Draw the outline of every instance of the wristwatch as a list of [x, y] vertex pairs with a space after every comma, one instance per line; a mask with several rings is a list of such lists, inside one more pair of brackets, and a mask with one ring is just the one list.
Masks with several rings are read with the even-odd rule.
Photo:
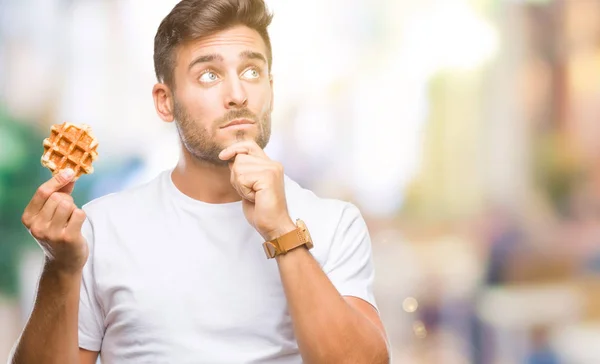
[[296, 229], [277, 238], [263, 243], [264, 250], [268, 259], [272, 259], [279, 255], [285, 254], [289, 251], [303, 245], [308, 249], [313, 248], [313, 243], [309, 232], [305, 224], [301, 219], [296, 219]]

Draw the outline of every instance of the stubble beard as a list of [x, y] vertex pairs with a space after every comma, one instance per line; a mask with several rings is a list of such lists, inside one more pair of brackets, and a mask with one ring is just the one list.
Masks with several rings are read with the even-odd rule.
[[[183, 106], [175, 100], [174, 105], [174, 114], [175, 122], [182, 145], [193, 157], [199, 161], [215, 166], [227, 166], [228, 160], [221, 160], [218, 156], [221, 151], [228, 146], [218, 143], [206, 128], [202, 128], [200, 123], [194, 120]], [[212, 122], [211, 125], [215, 130], [229, 121], [238, 118], [245, 118], [250, 119], [257, 123], [258, 132], [254, 138], [254, 140], [260, 148], [264, 149], [269, 141], [271, 133], [271, 113], [268, 111], [258, 117], [245, 108], [232, 110], [228, 112], [222, 117]], [[239, 129], [236, 133], [236, 141], [241, 141], [247, 139], [247, 132]]]

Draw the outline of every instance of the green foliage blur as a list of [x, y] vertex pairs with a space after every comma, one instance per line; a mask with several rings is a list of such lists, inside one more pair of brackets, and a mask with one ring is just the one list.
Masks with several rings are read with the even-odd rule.
[[0, 107], [0, 292], [11, 296], [17, 293], [18, 268], [20, 255], [24, 248], [35, 247], [35, 242], [21, 223], [20, 219], [26, 203], [31, 197], [36, 188], [42, 183], [45, 178], [44, 168], [40, 164], [43, 136], [41, 132], [29, 124], [12, 118], [6, 111]]

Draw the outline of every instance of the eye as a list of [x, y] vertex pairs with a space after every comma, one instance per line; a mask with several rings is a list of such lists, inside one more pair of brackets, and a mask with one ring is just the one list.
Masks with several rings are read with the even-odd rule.
[[211, 71], [206, 71], [199, 77], [199, 81], [203, 83], [210, 83], [215, 81], [218, 79], [218, 75], [215, 72]]
[[256, 79], [260, 77], [260, 73], [255, 69], [254, 68], [250, 68], [243, 72], [242, 77], [248, 79]]

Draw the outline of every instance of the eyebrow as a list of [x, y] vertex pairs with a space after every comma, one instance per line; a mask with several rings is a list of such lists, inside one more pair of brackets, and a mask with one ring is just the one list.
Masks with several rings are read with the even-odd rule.
[[220, 55], [216, 54], [207, 54], [209, 55], [204, 55], [200, 56], [190, 63], [188, 70], [191, 70], [195, 65], [203, 63], [207, 63], [212, 62], [216, 60], [222, 62], [224, 58]]
[[251, 59], [255, 59], [263, 61], [265, 63], [267, 63], [267, 61], [264, 55], [261, 53], [248, 50], [249, 51], [244, 51], [240, 53], [240, 58]]
[[[200, 56], [190, 63], [188, 70], [191, 70], [195, 65], [203, 63], [207, 63], [215, 61], [223, 62], [224, 58], [218, 54], [208, 54]], [[240, 53], [239, 57], [243, 59], [254, 59], [263, 61], [264, 63], [268, 63], [264, 55], [258, 52], [248, 50]]]

